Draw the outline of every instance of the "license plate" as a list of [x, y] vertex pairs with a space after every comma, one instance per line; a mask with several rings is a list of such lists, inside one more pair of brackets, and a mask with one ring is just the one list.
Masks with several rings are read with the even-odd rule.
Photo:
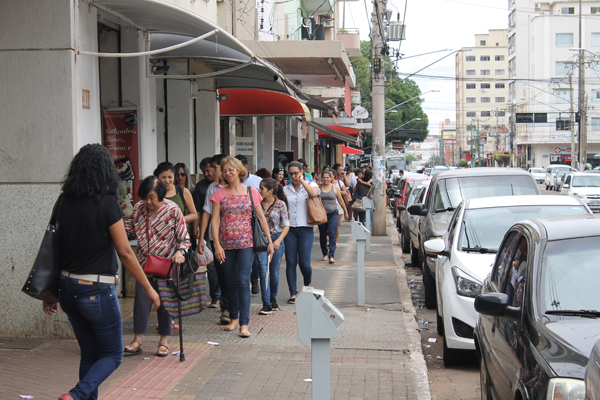
[[590, 200], [590, 205], [593, 206], [600, 206], [600, 200], [592, 200], [591, 202]]

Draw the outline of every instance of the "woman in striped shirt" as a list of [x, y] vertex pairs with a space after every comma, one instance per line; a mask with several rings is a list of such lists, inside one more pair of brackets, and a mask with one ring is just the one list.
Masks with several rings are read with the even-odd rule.
[[[170, 258], [175, 263], [182, 263], [184, 259], [184, 252], [191, 246], [183, 214], [175, 202], [165, 199], [167, 188], [159, 178], [154, 176], [148, 176], [140, 185], [138, 192], [142, 200], [135, 205], [132, 215], [124, 224], [129, 237], [135, 234], [138, 242], [137, 257], [143, 269], [150, 253], [159, 256]], [[136, 289], [133, 314], [134, 320], [134, 338], [130, 345], [125, 347], [124, 352], [138, 354], [142, 352], [142, 339], [147, 330], [151, 303], [140, 285], [136, 283]], [[162, 305], [157, 312], [159, 331], [161, 336], [157, 350], [157, 356], [164, 357], [169, 355], [168, 336], [172, 334], [171, 318]], [[154, 289], [158, 291], [156, 276], [151, 275], [147, 277]]]

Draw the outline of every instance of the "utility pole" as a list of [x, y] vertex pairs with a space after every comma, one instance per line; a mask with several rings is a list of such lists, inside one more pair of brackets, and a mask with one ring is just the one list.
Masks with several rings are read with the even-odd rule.
[[587, 141], [587, 128], [586, 130], [587, 115], [585, 101], [585, 72], [584, 51], [582, 48], [582, 1], [579, 0], [579, 57], [578, 61], [579, 71], [578, 107], [579, 109], [579, 156], [580, 168], [582, 171], [587, 163], [586, 145]]
[[571, 137], [571, 167], [576, 169], [577, 163], [576, 154], [577, 154], [575, 146], [575, 122], [574, 113], [573, 94], [572, 77], [572, 73], [569, 76], [569, 82], [570, 104], [570, 108], [569, 113], [570, 117], [569, 119], [570, 123]]
[[477, 153], [478, 163], [480, 167], [482, 167], [481, 152], [480, 140], [481, 136], [480, 126], [479, 119], [477, 119], [477, 133], [478, 131], [477, 140]]
[[445, 154], [444, 143], [444, 129], [441, 129], [440, 149], [440, 165], [445, 165]]
[[387, 6], [387, 0], [374, 0], [373, 4], [372, 21], [372, 57], [373, 61], [372, 76], [372, 146], [374, 181], [374, 208], [372, 220], [372, 236], [386, 236], [384, 175], [385, 165], [385, 69], [384, 64], [386, 43], [383, 34], [385, 28], [384, 23], [384, 16]]

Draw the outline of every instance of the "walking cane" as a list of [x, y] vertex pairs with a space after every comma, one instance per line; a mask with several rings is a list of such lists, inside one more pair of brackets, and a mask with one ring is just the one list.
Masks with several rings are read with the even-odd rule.
[[179, 329], [180, 351], [179, 358], [180, 362], [186, 361], [185, 360], [183, 345], [183, 336], [182, 311], [181, 307], [180, 286], [180, 281], [179, 264], [176, 264], [177, 285], [178, 299], [178, 312], [179, 324], [180, 328]]

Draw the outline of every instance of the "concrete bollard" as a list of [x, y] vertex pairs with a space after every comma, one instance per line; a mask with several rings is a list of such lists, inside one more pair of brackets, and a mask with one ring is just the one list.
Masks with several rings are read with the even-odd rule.
[[356, 221], [352, 223], [352, 235], [353, 239], [357, 244], [357, 264], [358, 298], [357, 306], [365, 306], [365, 266], [364, 262], [365, 254], [365, 245], [370, 235], [370, 231], [359, 222]]

